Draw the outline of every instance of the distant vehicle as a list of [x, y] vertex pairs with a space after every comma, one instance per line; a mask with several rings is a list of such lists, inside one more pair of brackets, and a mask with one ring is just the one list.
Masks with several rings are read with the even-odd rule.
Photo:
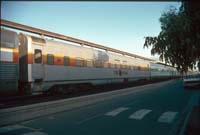
[[191, 75], [185, 76], [183, 80], [183, 84], [184, 88], [200, 88], [200, 74], [196, 74], [198, 75]]

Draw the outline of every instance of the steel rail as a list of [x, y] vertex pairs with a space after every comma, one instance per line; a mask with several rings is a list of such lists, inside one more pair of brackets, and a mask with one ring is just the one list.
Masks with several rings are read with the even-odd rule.
[[36, 28], [25, 25], [24, 25], [17, 23], [6, 20], [1, 19], [1, 26], [3, 26], [16, 29], [37, 34], [46, 36], [59, 39], [72, 42], [74, 43], [78, 43], [78, 44], [92, 47], [100, 49], [107, 51], [118, 53], [120, 54], [129, 56], [142, 59], [145, 60], [151, 61], [155, 61], [155, 60], [144, 57], [137, 55], [115, 49], [101, 45], [86, 41], [79, 39], [78, 39], [71, 37], [60, 34], [59, 34]]

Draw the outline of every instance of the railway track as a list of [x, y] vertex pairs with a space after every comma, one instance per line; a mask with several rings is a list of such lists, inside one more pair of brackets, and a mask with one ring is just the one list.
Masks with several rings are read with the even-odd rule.
[[38, 103], [51, 101], [61, 99], [63, 99], [75, 97], [86, 95], [109, 91], [122, 89], [125, 88], [137, 86], [154, 83], [164, 81], [170, 80], [172, 78], [164, 78], [166, 79], [162, 79], [144, 80], [136, 81], [134, 82], [124, 83], [110, 84], [94, 86], [82, 89], [80, 88], [77, 89], [76, 87], [74, 90], [76, 92], [72, 93], [64, 94], [55, 93], [51, 93], [39, 95], [18, 96], [0, 98], [0, 109], [26, 105]]

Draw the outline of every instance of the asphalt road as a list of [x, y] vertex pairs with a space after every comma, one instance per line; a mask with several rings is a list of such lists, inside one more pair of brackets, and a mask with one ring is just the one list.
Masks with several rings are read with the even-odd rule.
[[187, 116], [189, 109], [200, 93], [200, 91], [189, 91], [183, 89], [181, 80], [176, 80], [160, 87], [152, 87], [144, 91], [126, 96], [119, 97], [94, 104], [71, 110], [35, 119], [0, 128], [0, 134], [5, 135], [72, 135], [174, 135], [180, 132], [181, 128], [184, 124], [184, 118]]

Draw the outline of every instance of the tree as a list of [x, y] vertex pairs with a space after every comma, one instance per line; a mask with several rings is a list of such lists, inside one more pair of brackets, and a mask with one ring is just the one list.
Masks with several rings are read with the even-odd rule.
[[158, 36], [154, 37], [145, 37], [144, 49], [146, 47], [152, 46], [151, 53], [153, 55], [158, 54], [161, 61], [165, 61], [166, 64], [171, 64], [177, 68], [177, 70], [181, 72], [181, 73], [185, 72], [186, 73], [189, 69], [193, 69], [196, 65], [197, 61], [198, 62], [198, 66], [200, 71], [200, 25], [199, 27], [200, 21], [200, 8], [194, 4], [193, 4], [186, 2], [182, 2], [182, 4], [178, 12], [174, 7], [169, 8], [171, 9], [170, 10], [162, 14], [159, 20], [161, 24], [161, 31]]

